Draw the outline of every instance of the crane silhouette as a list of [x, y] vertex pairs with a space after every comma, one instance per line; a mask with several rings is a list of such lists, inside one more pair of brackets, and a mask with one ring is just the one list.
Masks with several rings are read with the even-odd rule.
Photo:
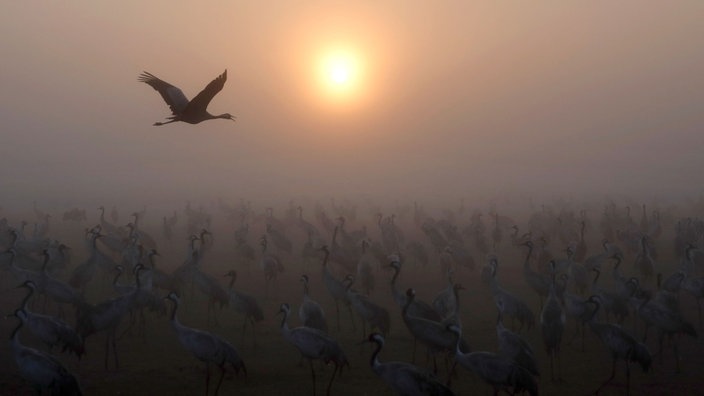
[[20, 315], [21, 310], [17, 310], [14, 314], [20, 321], [11, 334], [10, 339], [13, 354], [21, 376], [29, 382], [39, 395], [44, 389], [48, 389], [52, 395], [83, 395], [80, 386], [75, 376], [71, 373], [56, 359], [52, 356], [38, 350], [25, 346], [20, 342], [18, 334], [19, 330], [24, 326], [25, 321], [21, 319]]
[[595, 391], [596, 395], [605, 386], [612, 381], [615, 376], [617, 360], [624, 360], [626, 364], [626, 374], [627, 378], [626, 391], [627, 396], [630, 392], [630, 363], [633, 362], [640, 364], [644, 372], [648, 371], [652, 362], [652, 357], [646, 345], [637, 341], [634, 337], [622, 329], [620, 326], [609, 323], [604, 323], [596, 322], [594, 319], [600, 307], [600, 297], [596, 295], [592, 295], [587, 301], [596, 306], [589, 320], [589, 324], [593, 331], [607, 348], [611, 355], [613, 362], [611, 376]]
[[215, 389], [215, 395], [217, 395], [225, 373], [225, 365], [230, 364], [238, 375], [241, 369], [246, 377], [247, 373], [246, 367], [238, 352], [228, 341], [214, 334], [201, 330], [189, 327], [181, 324], [177, 316], [177, 312], [180, 302], [180, 298], [172, 292], [164, 298], [172, 301], [174, 305], [170, 318], [171, 324], [179, 340], [183, 347], [198, 359], [206, 363], [206, 395], [208, 394], [210, 379], [210, 366], [212, 362], [220, 368], [221, 374]]
[[235, 117], [228, 113], [217, 115], [213, 115], [207, 112], [207, 106], [216, 94], [222, 90], [227, 79], [227, 69], [221, 74], [212, 81], [197, 95], [193, 99], [189, 101], [182, 91], [178, 88], [168, 83], [145, 71], [139, 76], [138, 81], [146, 83], [158, 91], [171, 110], [173, 115], [168, 117], [169, 121], [163, 122], [157, 122], [152, 125], [159, 126], [179, 121], [194, 124], [207, 120], [221, 118], [235, 121]]
[[334, 370], [327, 387], [326, 396], [330, 396], [332, 383], [338, 371], [341, 373], [342, 369], [346, 364], [349, 368], [349, 363], [345, 355], [337, 341], [325, 333], [320, 330], [310, 327], [303, 326], [290, 329], [287, 323], [288, 317], [290, 313], [290, 307], [287, 303], [283, 303], [280, 307], [280, 311], [284, 316], [281, 323], [281, 329], [283, 336], [286, 340], [297, 348], [303, 357], [309, 360], [313, 382], [313, 395], [315, 396], [316, 379], [315, 372], [313, 368], [312, 360], [322, 360], [325, 364], [334, 363]]
[[376, 344], [376, 348], [370, 359], [370, 365], [373, 372], [383, 380], [396, 392], [401, 395], [415, 396], [426, 395], [453, 395], [454, 393], [446, 386], [439, 382], [435, 375], [427, 371], [409, 363], [397, 361], [380, 362], [378, 356], [385, 343], [384, 337], [378, 333], [371, 333], [368, 340]]

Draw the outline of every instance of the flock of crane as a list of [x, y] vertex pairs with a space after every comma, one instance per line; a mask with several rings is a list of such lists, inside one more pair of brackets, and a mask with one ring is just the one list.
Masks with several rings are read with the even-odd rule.
[[[0, 219], [0, 262], [4, 324], [14, 320], [9, 336], [10, 353], [0, 356], [20, 391], [33, 388], [40, 394], [71, 395], [102, 393], [97, 385], [87, 386], [80, 366], [100, 355], [104, 371], [134, 370], [124, 360], [149, 349], [128, 350], [120, 346], [126, 341], [150, 343], [171, 338], [205, 366], [205, 394], [218, 394], [226, 376], [236, 375], [235, 386], [257, 390], [257, 377], [282, 376], [272, 365], [301, 380], [280, 392], [321, 393], [320, 375], [326, 376], [325, 394], [379, 393], [380, 385], [399, 395], [446, 395], [476, 393], [480, 382], [494, 393], [539, 394], [585, 392], [643, 393], [653, 370], [675, 382], [691, 363], [682, 358], [702, 327], [701, 301], [704, 296], [704, 253], [697, 247], [704, 242], [704, 220], [696, 217], [701, 208], [693, 204], [685, 214], [673, 206], [650, 210], [607, 202], [587, 209], [563, 202], [522, 211], [516, 219], [500, 214], [494, 206], [487, 210], [460, 207], [433, 212], [418, 204], [396, 205], [390, 211], [366, 202], [364, 209], [353, 203], [310, 204], [315, 219], [306, 220], [304, 207], [292, 201], [282, 207], [257, 210], [247, 201], [234, 206], [222, 201], [212, 207], [195, 209], [190, 205], [145, 225], [151, 213], [145, 207], [121, 222], [117, 208], [79, 209], [50, 214], [36, 207], [23, 219]], [[584, 367], [588, 355], [593, 361], [591, 369], [577, 378], [569, 377], [576, 360]], [[347, 378], [343, 372], [351, 372], [359, 384], [340, 385]], [[643, 372], [633, 384], [632, 364], [638, 365]], [[179, 375], [184, 384], [199, 380]], [[300, 325], [288, 327], [295, 315]], [[286, 359], [295, 350], [299, 359]], [[602, 370], [607, 357], [611, 370]], [[695, 378], [691, 391], [700, 389]]]

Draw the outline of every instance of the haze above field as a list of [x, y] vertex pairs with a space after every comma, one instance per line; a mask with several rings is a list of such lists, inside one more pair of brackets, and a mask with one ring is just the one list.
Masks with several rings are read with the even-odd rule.
[[[0, 150], [0, 182], [2, 207], [27, 206], [30, 201], [59, 205], [94, 203], [175, 203], [221, 196], [258, 199], [359, 194], [382, 198], [447, 199], [505, 194], [554, 195], [625, 195], [652, 198], [677, 198], [701, 194], [704, 138], [704, 45], [704, 5], [701, 1], [590, 3], [417, 2], [395, 1], [382, 3], [242, 1], [184, 5], [166, 2], [115, 3], [11, 2], [4, 5], [0, 20], [2, 64], [0, 100], [3, 140]], [[195, 125], [179, 123], [153, 127], [170, 113], [156, 91], [136, 79], [144, 69], [181, 88], [189, 99], [226, 68], [229, 81], [208, 107], [213, 114], [228, 112], [238, 116], [236, 123], [218, 119]], [[320, 60], [337, 51], [351, 56], [350, 68], [320, 71]], [[347, 91], [324, 85], [320, 73], [328, 73], [336, 83], [356, 84]]]

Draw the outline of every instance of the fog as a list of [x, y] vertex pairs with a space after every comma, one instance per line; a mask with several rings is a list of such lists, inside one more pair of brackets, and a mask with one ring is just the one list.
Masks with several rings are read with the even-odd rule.
[[[421, 300], [429, 301], [453, 281], [464, 284], [461, 311], [466, 338], [476, 350], [496, 351], [496, 288], [489, 286], [487, 257], [498, 257], [492, 279], [525, 300], [535, 314], [535, 327], [509, 324], [532, 344], [542, 373], [538, 380], [542, 394], [573, 394], [595, 389], [608, 374], [608, 350], [588, 328], [586, 351], [570, 339], [578, 320], [570, 317], [565, 328], [563, 382], [552, 381], [539, 319], [545, 294], [535, 293], [527, 279], [526, 237], [537, 246], [531, 269], [585, 298], [598, 291], [590, 271], [579, 290], [571, 269], [595, 256], [605, 268], [600, 287], [624, 290], [611, 263], [623, 259], [622, 271], [654, 294], [656, 273], [691, 278], [704, 276], [703, 263], [683, 254], [687, 242], [702, 242], [704, 143], [704, 1], [539, 2], [394, 0], [382, 2], [252, 0], [199, 2], [3, 2], [0, 18], [0, 267], [0, 305], [4, 316], [20, 304], [24, 293], [15, 286], [33, 275], [40, 284], [53, 275], [81, 295], [64, 312], [58, 303], [31, 304], [30, 309], [64, 317], [86, 337], [83, 361], [56, 347], [52, 353], [75, 374], [86, 394], [203, 394], [203, 365], [180, 345], [165, 310], [147, 313], [143, 334], [124, 308], [112, 329], [100, 329], [87, 319], [94, 307], [119, 298], [114, 284], [142, 287], [131, 273], [162, 271], [179, 286], [153, 285], [156, 300], [177, 289], [184, 301], [179, 316], [186, 325], [213, 332], [236, 345], [249, 369], [247, 380], [228, 374], [220, 394], [311, 394], [309, 367], [294, 367], [301, 356], [280, 334], [279, 304], [291, 302], [294, 317], [301, 299], [300, 274], [310, 274], [312, 295], [326, 311], [332, 334], [348, 354], [351, 367], [336, 382], [333, 394], [390, 394], [390, 388], [369, 369], [371, 346], [360, 347], [361, 326], [356, 328], [343, 308], [341, 320], [321, 270], [321, 245], [330, 244], [332, 276], [341, 282], [347, 274], [361, 275], [362, 239], [375, 249], [370, 271], [378, 285], [366, 298], [388, 311], [392, 320], [382, 361], [410, 361], [414, 338], [390, 289], [389, 254], [401, 254], [404, 268], [398, 289], [415, 288]], [[697, 393], [701, 388], [702, 343], [678, 333], [648, 374], [632, 365], [634, 393]], [[159, 93], [136, 78], [145, 70], [178, 87], [190, 98], [226, 69], [228, 81], [207, 107], [212, 114], [231, 113], [238, 119], [152, 126], [171, 114]], [[214, 311], [222, 323], [215, 325], [206, 306], [215, 294], [194, 283], [205, 278], [222, 296], [228, 280], [221, 275], [234, 267], [241, 275], [235, 286], [262, 303], [265, 320], [257, 325], [258, 348], [242, 336], [242, 318], [233, 304]], [[319, 73], [319, 59], [337, 48], [354, 52], [361, 67], [351, 94], [333, 94]], [[12, 358], [11, 343], [0, 344], [0, 389], [26, 395], [31, 385]], [[478, 377], [461, 368], [452, 389], [461, 395], [491, 390]], [[702, 327], [698, 297], [682, 292], [680, 318]], [[104, 360], [105, 333], [119, 330], [120, 369]], [[286, 268], [273, 280], [265, 278], [264, 238]], [[639, 311], [632, 309], [622, 328], [642, 333]], [[20, 321], [0, 319], [0, 337], [10, 335]], [[622, 366], [607, 393], [625, 390]], [[23, 328], [22, 343], [42, 349], [42, 342]], [[639, 258], [659, 254], [649, 273], [638, 266]], [[72, 208], [86, 210], [86, 218], [65, 219], [61, 216]], [[333, 371], [320, 365], [318, 392]], [[197, 243], [188, 237], [205, 229], [213, 234]], [[160, 255], [155, 263], [143, 253], [158, 245]], [[125, 277], [115, 281], [116, 264], [125, 265]], [[564, 265], [568, 245], [578, 261]], [[549, 258], [563, 262], [559, 278]], [[646, 345], [655, 354], [659, 345], [653, 336]], [[289, 249], [275, 235], [286, 233]], [[73, 252], [64, 257], [62, 242]], [[100, 219], [99, 205], [108, 209]]]
[[[164, 2], [105, 4], [19, 2], [5, 3], [0, 20], [2, 65], [0, 101], [3, 141], [0, 151], [0, 186], [4, 208], [27, 206], [32, 200], [53, 207], [90, 204], [173, 205], [216, 199], [286, 200], [297, 197], [363, 197], [457, 202], [461, 198], [508, 196], [523, 197], [579, 197], [630, 196], [645, 200], [691, 197], [701, 194], [704, 99], [702, 3], [697, 1], [655, 2], [510, 4], [501, 2], [446, 2], [442, 4], [399, 1], [376, 3], [239, 1], [191, 5]], [[189, 99], [226, 68], [229, 81], [208, 107], [214, 113], [230, 112], [238, 117], [236, 123], [218, 119], [195, 125], [179, 123], [153, 127], [170, 113], [156, 91], [135, 79], [144, 69], [183, 89]], [[355, 48], [365, 57], [367, 66], [360, 96], [354, 103], [334, 103], [321, 95], [314, 81], [312, 62], [322, 48], [341, 43]]]

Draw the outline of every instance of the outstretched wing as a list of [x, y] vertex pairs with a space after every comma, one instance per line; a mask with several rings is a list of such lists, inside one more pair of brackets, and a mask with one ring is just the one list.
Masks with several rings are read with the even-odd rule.
[[207, 107], [214, 96], [222, 90], [227, 79], [227, 69], [212, 81], [197, 95], [191, 101], [188, 106], [188, 111], [198, 114], [201, 114], [206, 112]]
[[145, 71], [139, 76], [138, 81], [146, 83], [158, 91], [171, 110], [174, 115], [181, 114], [188, 104], [189, 101], [180, 89], [164, 81]]

